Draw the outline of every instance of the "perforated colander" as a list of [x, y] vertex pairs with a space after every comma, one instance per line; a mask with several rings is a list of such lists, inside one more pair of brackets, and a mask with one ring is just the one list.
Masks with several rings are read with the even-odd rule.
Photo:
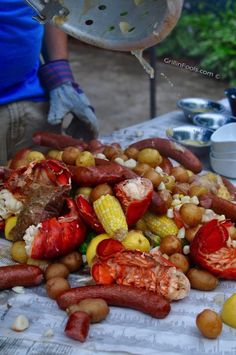
[[150, 47], [158, 43], [166, 37], [175, 26], [180, 16], [184, 0], [26, 0], [37, 12], [36, 19], [42, 23], [53, 22], [70, 35], [90, 44], [103, 48], [122, 51], [131, 51]]

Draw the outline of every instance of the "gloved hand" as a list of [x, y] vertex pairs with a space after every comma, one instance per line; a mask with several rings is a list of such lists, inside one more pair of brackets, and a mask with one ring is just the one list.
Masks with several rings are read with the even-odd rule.
[[[87, 97], [78, 85], [74, 82], [74, 78], [67, 60], [56, 60], [43, 65], [39, 68], [39, 77], [44, 88], [49, 92], [50, 102], [50, 107], [48, 117], [48, 122], [53, 125], [61, 124], [63, 119], [68, 113], [72, 113], [75, 118], [72, 120], [73, 126], [72, 131], [76, 137], [80, 136], [89, 139], [96, 138], [98, 135], [98, 121]], [[76, 134], [75, 130], [80, 130]]]

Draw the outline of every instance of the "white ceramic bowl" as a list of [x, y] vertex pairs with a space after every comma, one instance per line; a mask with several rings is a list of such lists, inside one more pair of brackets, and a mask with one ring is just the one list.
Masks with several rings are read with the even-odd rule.
[[230, 123], [223, 126], [218, 129], [212, 134], [210, 139], [211, 141], [211, 145], [212, 149], [215, 153], [218, 152], [224, 153], [228, 152], [232, 152], [236, 151], [236, 123]]
[[229, 160], [233, 159], [233, 160], [235, 159], [236, 161], [236, 151], [232, 152], [216, 152], [213, 150], [211, 150], [211, 153], [214, 158], [221, 159], [225, 159]]
[[211, 153], [210, 156], [210, 163], [213, 170], [217, 173], [226, 177], [231, 178], [236, 178], [236, 159], [218, 159], [213, 157]]

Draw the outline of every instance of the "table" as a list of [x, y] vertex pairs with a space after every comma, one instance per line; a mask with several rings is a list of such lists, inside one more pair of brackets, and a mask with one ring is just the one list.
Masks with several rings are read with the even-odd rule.
[[[104, 322], [92, 325], [87, 341], [82, 344], [64, 336], [63, 331], [67, 318], [64, 312], [58, 309], [54, 301], [46, 297], [44, 287], [38, 287], [25, 290], [25, 294], [16, 294], [12, 291], [6, 291], [0, 292], [0, 355], [59, 355], [63, 354], [100, 355], [110, 354], [115, 355], [126, 355], [130, 354], [141, 355], [187, 355], [191, 354], [195, 355], [212, 354], [217, 355], [236, 354], [236, 330], [224, 325], [222, 335], [216, 340], [209, 340], [201, 337], [195, 325], [195, 316], [205, 308], [210, 308], [219, 312], [225, 299], [235, 292], [236, 284], [232, 281], [222, 281], [215, 291], [205, 292], [191, 290], [189, 296], [183, 300], [172, 303], [172, 309], [169, 315], [163, 320], [154, 319], [137, 311], [115, 307], [111, 307], [111, 311], [108, 317]], [[166, 128], [188, 123], [180, 111], [175, 111], [131, 127], [125, 128], [115, 132], [110, 136], [100, 137], [105, 142], [118, 141], [125, 146], [137, 140], [155, 136], [164, 137]], [[10, 328], [14, 318], [20, 314], [25, 314], [31, 320], [29, 329], [21, 333], [15, 333]], [[6, 256], [9, 250], [9, 246], [4, 240], [0, 240], [0, 261], [8, 262]], [[75, 275], [70, 278], [72, 286], [81, 285], [84, 281], [83, 277]], [[209, 163], [206, 158], [203, 163], [205, 168], [209, 168]]]

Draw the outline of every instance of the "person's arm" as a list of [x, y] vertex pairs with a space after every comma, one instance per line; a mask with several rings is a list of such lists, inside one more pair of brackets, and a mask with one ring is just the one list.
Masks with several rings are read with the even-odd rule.
[[89, 140], [90, 140], [98, 136], [98, 122], [93, 110], [88, 99], [82, 90], [76, 82], [72, 72], [68, 58], [69, 57], [68, 44], [68, 39], [66, 34], [58, 28], [48, 23], [45, 27], [44, 39], [43, 43], [42, 54], [45, 64], [39, 68], [39, 77], [42, 85], [49, 95], [50, 101], [50, 107], [48, 117], [48, 122], [53, 125], [61, 124], [63, 119], [68, 113], [72, 113], [74, 119], [69, 127], [71, 135]]
[[50, 61], [59, 60], [61, 59], [68, 60], [69, 53], [68, 52], [68, 38], [67, 34], [58, 28], [53, 25], [49, 24], [45, 24], [45, 30], [43, 43], [43, 47], [42, 51], [43, 57], [46, 62]]

